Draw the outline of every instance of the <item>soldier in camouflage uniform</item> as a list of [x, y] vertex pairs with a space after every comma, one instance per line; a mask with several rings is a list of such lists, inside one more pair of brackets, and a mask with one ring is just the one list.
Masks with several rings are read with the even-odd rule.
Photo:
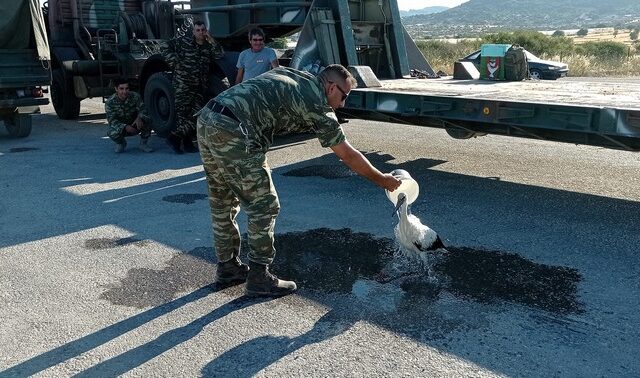
[[173, 85], [175, 92], [176, 126], [167, 139], [168, 142], [175, 152], [179, 154], [183, 153], [181, 143], [185, 152], [197, 152], [197, 148], [192, 143], [196, 131], [194, 114], [204, 105], [203, 96], [206, 88], [209, 75], [209, 68], [212, 61], [223, 57], [224, 52], [221, 46], [209, 35], [203, 22], [195, 21], [193, 29], [193, 35], [186, 35], [181, 38], [169, 41], [167, 50], [165, 54], [167, 61], [173, 66]]
[[144, 152], [151, 152], [154, 150], [147, 144], [151, 133], [151, 129], [150, 125], [151, 119], [146, 112], [141, 96], [137, 93], [129, 90], [128, 80], [122, 79], [116, 79], [114, 82], [116, 93], [111, 96], [105, 103], [105, 111], [109, 127], [107, 135], [116, 143], [115, 152], [120, 153], [124, 151], [126, 146], [126, 142], [125, 137], [140, 134], [141, 139], [139, 149]]
[[[268, 267], [274, 260], [274, 226], [280, 207], [265, 154], [272, 143], [274, 133], [313, 131], [323, 147], [329, 147], [349, 168], [383, 188], [394, 191], [401, 182], [389, 174], [384, 174], [371, 165], [365, 157], [348, 143], [334, 111], [343, 105], [351, 89], [357, 85], [353, 77], [342, 65], [329, 65], [317, 78], [311, 74], [288, 68], [277, 68], [230, 88], [213, 99], [200, 111], [197, 124], [199, 145], [207, 180], [218, 264], [216, 280], [218, 284], [228, 284], [246, 281], [246, 294], [253, 296], [276, 296], [289, 294], [297, 289], [293, 281], [281, 280], [269, 272]], [[249, 266], [242, 263], [238, 257], [240, 249], [240, 233], [235, 219], [241, 206], [248, 216], [249, 254]]]

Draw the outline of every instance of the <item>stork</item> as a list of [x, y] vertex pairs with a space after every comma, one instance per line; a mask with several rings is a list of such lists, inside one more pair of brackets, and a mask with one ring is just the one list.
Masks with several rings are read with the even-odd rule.
[[394, 230], [396, 239], [402, 247], [404, 253], [410, 257], [417, 258], [424, 263], [428, 263], [429, 257], [437, 254], [448, 253], [445, 246], [436, 232], [427, 226], [422, 224], [419, 218], [410, 213], [408, 208], [407, 197], [405, 193], [399, 193], [398, 199], [394, 213], [397, 213], [399, 221]]

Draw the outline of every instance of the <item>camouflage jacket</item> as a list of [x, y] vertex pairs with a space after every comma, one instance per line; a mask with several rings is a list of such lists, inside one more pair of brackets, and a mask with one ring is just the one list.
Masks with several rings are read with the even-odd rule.
[[213, 60], [222, 58], [224, 54], [223, 48], [214, 40], [213, 44], [206, 41], [201, 45], [196, 42], [194, 37], [188, 35], [177, 39], [173, 39], [168, 42], [168, 47], [164, 54], [165, 59], [169, 62], [174, 72], [174, 77], [186, 82], [198, 84], [206, 82], [208, 76], [210, 64]]
[[271, 70], [259, 76], [248, 80], [234, 86], [217, 96], [214, 100], [219, 103], [228, 107], [238, 118], [249, 133], [251, 138], [266, 150], [272, 144], [274, 133], [281, 134], [314, 131], [323, 147], [330, 147], [343, 142], [346, 138], [333, 110], [328, 104], [327, 97], [322, 86], [316, 77], [309, 73], [286, 67], [280, 67]]
[[136, 92], [130, 91], [126, 99], [123, 101], [118, 98], [117, 94], [113, 94], [105, 103], [105, 110], [107, 119], [109, 126], [109, 133], [114, 135], [122, 132], [122, 131], [127, 125], [131, 125], [138, 116], [146, 123], [150, 123], [151, 119], [145, 110], [144, 104], [140, 95]]

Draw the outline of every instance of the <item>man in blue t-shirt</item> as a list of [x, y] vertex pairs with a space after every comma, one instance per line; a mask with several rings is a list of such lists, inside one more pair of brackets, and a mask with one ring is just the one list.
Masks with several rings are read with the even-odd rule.
[[263, 30], [259, 28], [252, 28], [249, 33], [249, 40], [251, 48], [242, 51], [238, 58], [237, 67], [238, 71], [235, 82], [237, 84], [257, 76], [279, 66], [278, 60], [274, 50], [265, 46], [265, 34]]

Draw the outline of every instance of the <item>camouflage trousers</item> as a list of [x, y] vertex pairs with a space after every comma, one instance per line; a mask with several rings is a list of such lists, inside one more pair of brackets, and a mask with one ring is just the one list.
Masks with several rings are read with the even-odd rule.
[[[108, 137], [118, 144], [122, 144], [127, 136], [131, 136], [139, 134], [137, 133], [128, 133], [125, 128], [120, 129], [113, 127], [109, 127], [107, 134]], [[150, 137], [152, 128], [151, 130], [150, 124], [144, 123], [142, 127], [139, 131], [139, 133], [142, 139], [146, 139]]]
[[261, 264], [272, 264], [275, 255], [274, 240], [275, 222], [280, 209], [279, 200], [271, 176], [271, 172], [264, 152], [248, 152], [244, 139], [238, 129], [238, 122], [204, 107], [200, 113], [197, 123], [198, 144], [207, 180], [214, 235], [214, 245], [219, 261], [225, 261], [239, 255], [241, 238], [236, 218], [241, 208], [247, 213], [248, 220], [249, 260]]
[[202, 86], [197, 84], [188, 83], [176, 78], [173, 83], [175, 91], [176, 128], [173, 130], [173, 134], [182, 138], [195, 134], [196, 129], [196, 125], [194, 113], [195, 113], [203, 106], [204, 98], [202, 91]]

